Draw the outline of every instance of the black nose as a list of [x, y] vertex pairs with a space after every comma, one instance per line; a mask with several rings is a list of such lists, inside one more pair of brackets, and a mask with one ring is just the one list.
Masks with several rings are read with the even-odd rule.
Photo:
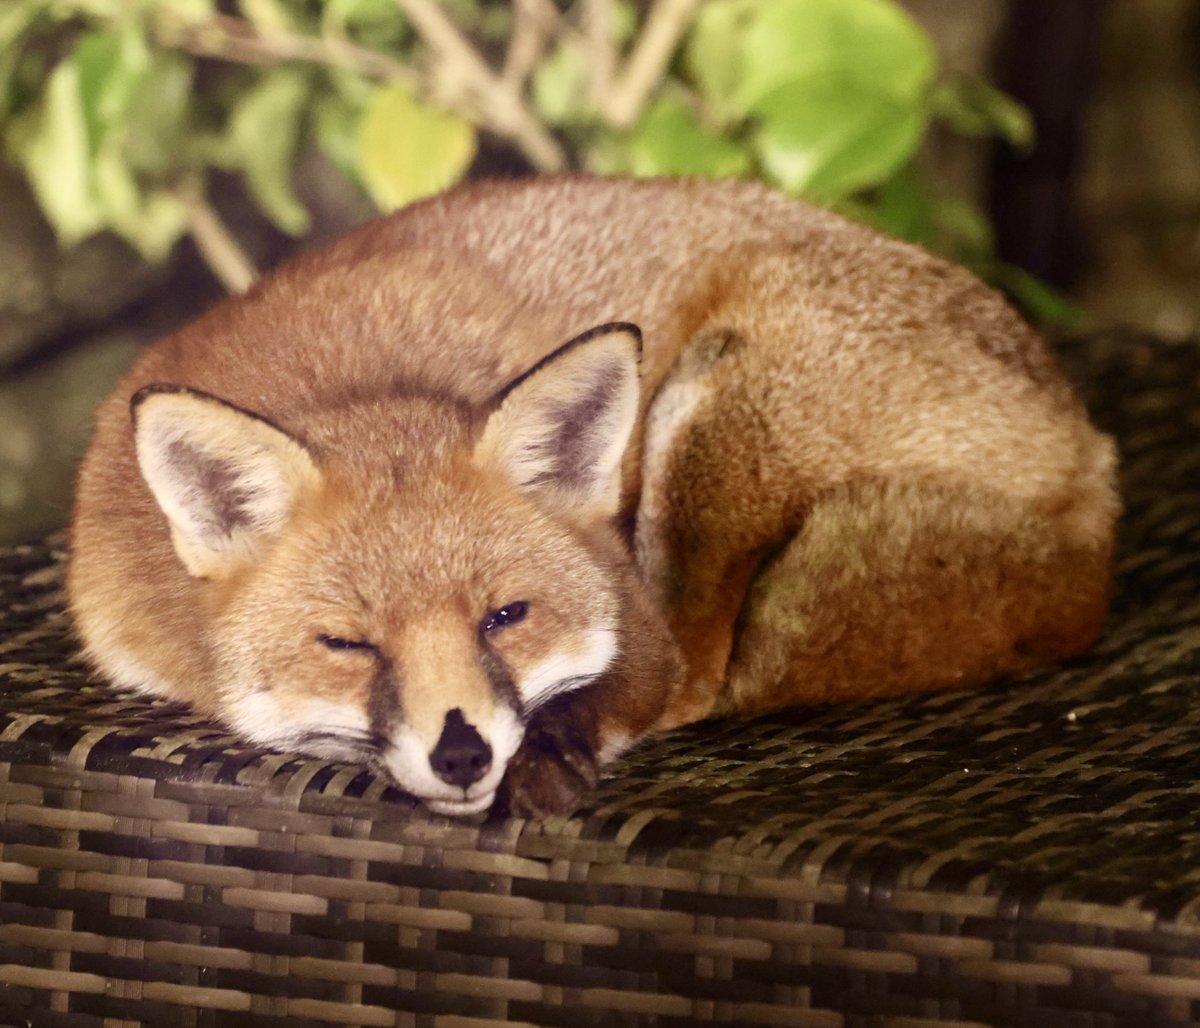
[[466, 722], [459, 708], [454, 708], [447, 713], [441, 737], [430, 755], [430, 763], [435, 774], [447, 783], [465, 788], [482, 778], [491, 766], [492, 750], [474, 727]]

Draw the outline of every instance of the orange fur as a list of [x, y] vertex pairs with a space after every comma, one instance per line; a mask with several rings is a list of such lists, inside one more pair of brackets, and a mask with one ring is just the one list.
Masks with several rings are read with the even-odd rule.
[[[347, 731], [407, 733], [412, 755], [387, 767], [433, 805], [458, 813], [479, 808], [509, 763], [500, 797], [513, 811], [538, 813], [565, 805], [601, 764], [645, 733], [718, 713], [961, 684], [1057, 659], [1087, 645], [1104, 621], [1116, 510], [1113, 445], [1095, 430], [1040, 339], [989, 288], [938, 258], [757, 186], [725, 182], [549, 179], [475, 184], [398, 212], [296, 261], [142, 354], [102, 406], [79, 480], [67, 586], [86, 655], [114, 681], [187, 700], [267, 741], [305, 748], [303, 733], [286, 736], [275, 722], [345, 718]], [[421, 753], [451, 739], [451, 710], [490, 739], [492, 769], [475, 792], [431, 784]], [[619, 320], [639, 324], [644, 341], [637, 392], [629, 332], [618, 326], [560, 352], [563, 342], [590, 326]], [[154, 415], [130, 430], [130, 399], [151, 384], [171, 386]], [[487, 611], [528, 600], [529, 622], [481, 635]], [[187, 514], [191, 480], [218, 494], [218, 507]], [[320, 649], [315, 637], [373, 645]], [[172, 402], [180, 387], [205, 395]]]

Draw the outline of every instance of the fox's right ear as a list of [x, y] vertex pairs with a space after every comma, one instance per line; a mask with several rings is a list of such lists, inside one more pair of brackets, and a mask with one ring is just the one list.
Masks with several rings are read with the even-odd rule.
[[641, 335], [636, 326], [626, 323], [611, 323], [597, 327], [563, 345], [501, 391], [500, 402], [487, 421], [476, 454], [477, 460], [502, 468], [518, 487], [538, 494], [545, 502], [583, 517], [613, 515], [617, 510], [621, 484], [621, 463], [638, 414]]
[[305, 448], [282, 431], [258, 417], [205, 394], [178, 387], [153, 385], [136, 392], [131, 402], [137, 458], [143, 478], [168, 521], [175, 551], [189, 572], [198, 577], [221, 577], [243, 562], [254, 560], [283, 528], [300, 495], [320, 483], [320, 474]]

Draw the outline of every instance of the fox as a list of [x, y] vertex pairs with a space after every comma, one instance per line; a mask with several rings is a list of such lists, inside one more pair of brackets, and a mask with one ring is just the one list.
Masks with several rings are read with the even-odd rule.
[[1043, 338], [978, 277], [921, 248], [749, 181], [568, 176], [471, 182], [377, 219], [291, 261], [142, 352], [96, 411], [92, 440], [79, 470], [69, 538], [67, 602], [85, 659], [113, 685], [184, 702], [260, 746], [369, 765], [438, 815], [544, 817], [573, 810], [620, 755], [649, 736], [710, 718], [967, 686], [1064, 660], [1095, 641], [1108, 613], [1118, 501], [1115, 445], [1095, 427]]

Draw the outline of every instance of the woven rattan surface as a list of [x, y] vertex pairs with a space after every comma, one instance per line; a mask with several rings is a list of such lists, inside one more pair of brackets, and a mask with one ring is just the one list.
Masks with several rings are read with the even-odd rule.
[[467, 1025], [509, 1020], [549, 1025], [938, 1025], [1090, 1026], [1200, 1023], [1200, 347], [1116, 335], [1069, 346], [1065, 354], [1099, 421], [1122, 442], [1127, 507], [1113, 620], [1091, 653], [1054, 672], [972, 691], [702, 725], [636, 750], [575, 816], [543, 822], [454, 823], [428, 814], [360, 768], [256, 750], [178, 707], [119, 693], [88, 680], [74, 659], [59, 596], [60, 546], [34, 545], [0, 554], [0, 1023], [44, 1025]]

